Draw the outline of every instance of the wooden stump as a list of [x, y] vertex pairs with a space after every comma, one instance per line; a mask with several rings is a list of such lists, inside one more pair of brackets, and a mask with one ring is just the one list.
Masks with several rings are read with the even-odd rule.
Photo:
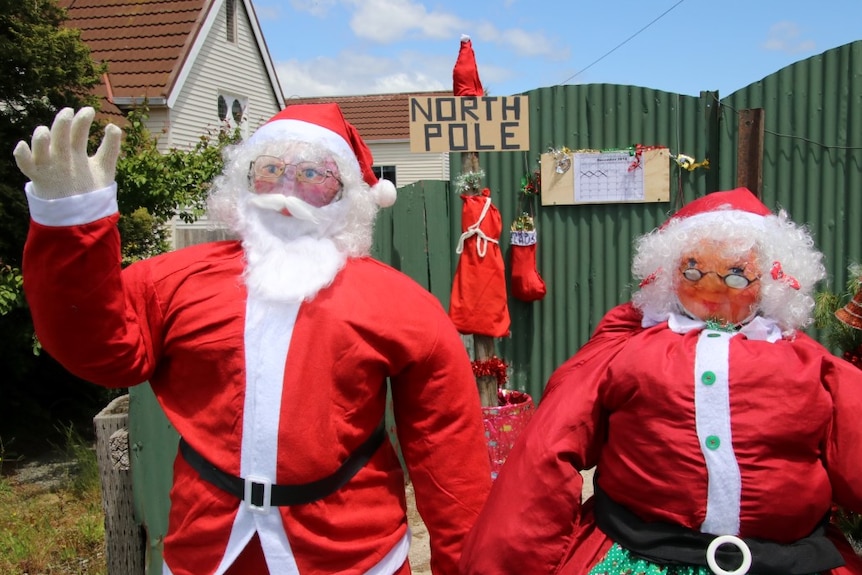
[[129, 465], [128, 416], [129, 396], [125, 395], [112, 400], [94, 419], [96, 442], [96, 453], [100, 476], [102, 496], [102, 505], [105, 517], [106, 561], [109, 575], [145, 575], [145, 538], [143, 530], [135, 521], [131, 471]]

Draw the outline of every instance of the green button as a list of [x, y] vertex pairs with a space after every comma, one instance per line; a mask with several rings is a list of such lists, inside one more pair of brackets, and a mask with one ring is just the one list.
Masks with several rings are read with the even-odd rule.
[[720, 440], [718, 436], [711, 435], [706, 438], [706, 444], [707, 448], [711, 450], [715, 450], [719, 448], [720, 444]]
[[716, 376], [714, 372], [710, 371], [704, 371], [701, 377], [702, 383], [708, 386], [714, 384], [716, 380]]
[[721, 334], [713, 332], [711, 332], [707, 334], [707, 337], [712, 338], [721, 337]]

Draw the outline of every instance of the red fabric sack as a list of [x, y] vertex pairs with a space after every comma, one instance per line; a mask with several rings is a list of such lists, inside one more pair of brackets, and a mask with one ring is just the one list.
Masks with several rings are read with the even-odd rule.
[[490, 200], [490, 189], [484, 188], [480, 195], [462, 195], [462, 234], [456, 252], [460, 254], [452, 287], [449, 314], [459, 333], [483, 335], [496, 338], [509, 336], [510, 321], [507, 300], [504, 263], [499, 244], [499, 238], [502, 231], [502, 221], [500, 213]]

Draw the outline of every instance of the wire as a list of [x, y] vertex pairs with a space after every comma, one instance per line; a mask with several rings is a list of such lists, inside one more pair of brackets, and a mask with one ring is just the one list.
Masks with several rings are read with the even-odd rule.
[[567, 83], [574, 78], [587, 70], [617, 50], [651, 26], [685, 1], [686, 0], [680, 0], [639, 30], [612, 49], [585, 67], [557, 85], [562, 85]]
[[[767, 133], [777, 137], [798, 140], [826, 149], [843, 150], [860, 150], [862, 147], [854, 146], [842, 146], [827, 144], [813, 140], [809, 138], [792, 134], [784, 134], [764, 128], [764, 133]], [[738, 115], [739, 111], [728, 105], [721, 102], [713, 93], [712, 98], [722, 109], [726, 108]]]

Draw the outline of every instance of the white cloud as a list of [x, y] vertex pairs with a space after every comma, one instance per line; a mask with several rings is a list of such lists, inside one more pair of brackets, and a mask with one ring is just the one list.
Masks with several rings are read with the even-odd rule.
[[254, 8], [255, 15], [257, 16], [258, 21], [279, 20], [282, 16], [281, 11], [279, 6], [267, 5], [255, 5]]
[[320, 57], [307, 61], [291, 60], [277, 63], [276, 69], [285, 97], [303, 97], [353, 95], [418, 91], [433, 91], [451, 89], [451, 61], [446, 78], [437, 65], [415, 66], [412, 55], [402, 55], [401, 59], [383, 58], [353, 53], [341, 53], [335, 58]]
[[[494, 87], [512, 79], [517, 74], [515, 57], [532, 58], [539, 57], [547, 61], [567, 57], [568, 49], [555, 49], [546, 34], [518, 28], [500, 29], [488, 20], [468, 21], [450, 12], [428, 8], [430, 4], [417, 0], [291, 0], [292, 8], [305, 14], [309, 18], [332, 20], [348, 19], [355, 38], [342, 37], [350, 47], [335, 55], [319, 56], [308, 61], [299, 57], [274, 62], [285, 97], [306, 97], [445, 90], [452, 88], [452, 71], [458, 52], [458, 40], [463, 32], [473, 37], [483, 86], [492, 94], [500, 94]], [[370, 44], [390, 44], [385, 55], [369, 55], [366, 50]], [[503, 64], [495, 63], [500, 54], [506, 54]], [[294, 25], [301, 25], [302, 15]], [[449, 42], [446, 48], [442, 42]]]
[[441, 91], [452, 87], [445, 85], [440, 81], [418, 72], [406, 73], [402, 72], [377, 78], [375, 81], [375, 93], [399, 93], [417, 91]]
[[358, 37], [372, 40], [381, 43], [390, 43], [405, 38], [408, 34], [417, 33], [419, 38], [445, 39], [457, 36], [465, 25], [463, 20], [451, 14], [437, 11], [428, 11], [423, 4], [404, 0], [347, 0], [357, 8], [350, 21], [351, 28]]
[[815, 49], [815, 42], [812, 40], [805, 40], [800, 38], [801, 32], [799, 27], [796, 23], [788, 21], [781, 21], [771, 26], [768, 32], [766, 41], [761, 46], [768, 51], [778, 51], [790, 53], [795, 53], [808, 52]]
[[358, 37], [386, 44], [407, 38], [414, 39], [437, 39], [442, 40], [460, 37], [461, 33], [466, 33], [477, 39], [504, 47], [518, 55], [527, 56], [553, 55], [557, 52], [544, 34], [516, 28], [501, 30], [487, 21], [471, 22], [448, 12], [428, 10], [424, 4], [407, 0], [346, 0], [357, 8], [350, 21], [351, 28]]
[[485, 22], [478, 25], [477, 39], [501, 45], [508, 48], [518, 55], [531, 57], [536, 56], [546, 56], [559, 55], [559, 51], [553, 47], [547, 37], [539, 33], [526, 31], [522, 29], [515, 28], [504, 30], [499, 30], [492, 24]]
[[330, 9], [338, 4], [338, 0], [291, 0], [290, 3], [293, 9], [299, 12], [305, 12], [317, 17], [321, 17], [326, 16]]

